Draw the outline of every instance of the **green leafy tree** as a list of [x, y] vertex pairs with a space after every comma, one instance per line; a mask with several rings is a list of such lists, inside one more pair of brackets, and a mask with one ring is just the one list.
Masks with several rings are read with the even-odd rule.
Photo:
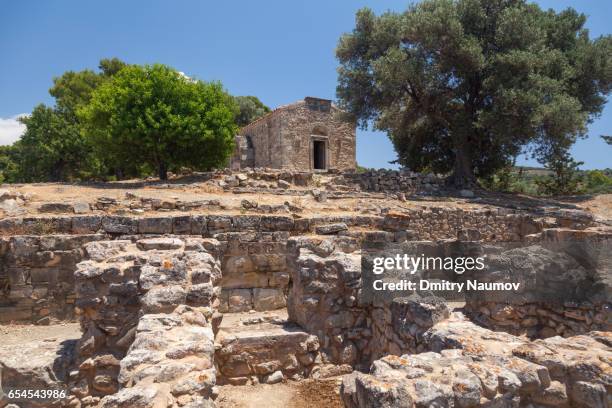
[[607, 144], [612, 145], [612, 136], [605, 135], [601, 135], [601, 137]]
[[114, 58], [100, 60], [100, 73], [89, 70], [77, 71], [68, 71], [53, 80], [53, 85], [48, 92], [55, 98], [55, 105], [51, 107], [41, 104], [35, 107], [30, 115], [21, 119], [26, 126], [26, 131], [19, 141], [15, 143], [11, 151], [11, 160], [10, 180], [27, 182], [46, 181], [61, 181], [88, 178], [101, 172], [101, 163], [95, 155], [93, 148], [83, 136], [76, 111], [88, 103], [94, 90], [127, 65], [119, 60]]
[[[390, 12], [377, 16], [367, 8], [357, 12], [355, 30], [340, 37], [336, 53], [340, 63], [337, 93], [340, 105], [363, 127], [372, 126], [388, 133], [398, 155], [398, 163], [417, 170], [427, 167], [439, 173], [451, 172], [450, 182], [456, 186], [472, 186], [478, 177], [485, 178], [507, 165], [526, 147], [554, 141], [562, 145], [570, 144], [583, 135], [590, 120], [602, 111], [612, 80], [612, 36], [591, 40], [584, 26], [585, 16], [571, 9], [559, 12], [541, 10], [537, 5], [520, 0], [424, 0], [399, 14]], [[540, 154], [536, 147], [531, 153]]]
[[85, 140], [81, 135], [79, 125], [62, 111], [42, 104], [37, 106], [29, 116], [20, 119], [26, 126], [26, 130], [19, 140], [14, 145], [13, 159], [18, 169], [15, 176], [16, 180], [25, 182], [48, 181], [62, 181], [82, 177], [81, 171], [91, 166], [90, 148]]
[[120, 165], [129, 162], [136, 166], [155, 169], [161, 180], [167, 179], [168, 170], [185, 167], [204, 170], [224, 166], [233, 148], [233, 139], [236, 129], [234, 121], [235, 103], [218, 82], [208, 83], [187, 78], [171, 68], [160, 64], [141, 66], [131, 65], [122, 69], [107, 82], [97, 88], [88, 104], [79, 110], [79, 116], [83, 122], [86, 135], [96, 147], [101, 156]]
[[64, 114], [73, 116], [76, 121], [76, 112], [78, 108], [88, 103], [94, 90], [103, 83], [109, 80], [114, 75], [128, 64], [116, 58], [110, 59], [102, 59], [99, 64], [99, 73], [88, 69], [76, 72], [74, 71], [68, 71], [59, 77], [53, 79], [54, 84], [48, 92], [56, 99], [55, 107]]
[[585, 181], [585, 189], [587, 193], [612, 193], [612, 177], [605, 172], [601, 170], [591, 170], [585, 172], [584, 183]]
[[235, 123], [240, 127], [245, 126], [269, 112], [270, 112], [270, 108], [264, 104], [255, 96], [238, 96], [234, 98], [237, 108]]
[[11, 146], [0, 146], [0, 183], [13, 182], [16, 171], [16, 167], [13, 156], [15, 149]]
[[578, 167], [585, 163], [575, 161], [570, 155], [567, 150], [553, 148], [547, 155], [545, 159], [548, 169], [552, 171], [552, 174], [541, 179], [535, 181], [538, 193], [545, 195], [573, 195], [581, 192], [580, 184], [583, 180]]

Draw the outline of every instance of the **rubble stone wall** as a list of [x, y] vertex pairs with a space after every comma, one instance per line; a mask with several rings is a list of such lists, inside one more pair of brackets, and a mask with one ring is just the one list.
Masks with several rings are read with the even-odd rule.
[[[504, 241], [522, 241], [548, 227], [567, 227], [583, 229], [593, 224], [592, 219], [565, 213], [552, 214], [548, 217], [532, 215], [517, 211], [503, 209], [470, 211], [442, 208], [429, 208], [390, 213], [383, 215], [293, 217], [281, 215], [171, 215], [152, 217], [132, 217], [116, 215], [98, 215], [4, 218], [0, 222], [0, 321], [17, 321], [46, 322], [47, 318], [63, 320], [72, 318], [73, 291], [74, 283], [72, 273], [83, 255], [83, 244], [92, 241], [125, 237], [137, 238], [152, 235], [195, 235], [205, 237], [219, 236], [220, 241], [230, 241], [227, 258], [223, 261], [229, 272], [222, 298], [222, 310], [229, 310], [230, 296], [237, 296], [236, 301], [243, 306], [235, 306], [233, 310], [245, 309], [251, 306], [256, 309], [269, 309], [281, 304], [280, 298], [286, 295], [286, 272], [283, 265], [284, 243], [289, 236], [316, 234], [340, 235], [362, 240], [368, 230], [378, 230], [387, 240], [430, 240], [459, 238], [492, 242]], [[266, 255], [254, 253], [261, 247], [265, 247]], [[239, 290], [248, 288], [248, 293]]]
[[74, 273], [77, 263], [81, 261], [84, 254], [83, 245], [89, 242], [105, 239], [105, 234], [87, 234], [85, 235], [57, 235], [37, 236], [23, 235], [0, 238], [0, 323], [7, 323], [13, 321], [28, 321], [40, 324], [48, 324], [52, 319], [61, 320], [72, 320], [74, 316]]
[[213, 366], [215, 314], [218, 292], [217, 284], [221, 274], [218, 262], [218, 241], [200, 238], [154, 238], [135, 241], [123, 240], [93, 242], [85, 245], [86, 260], [78, 264], [76, 274], [76, 305], [83, 334], [77, 349], [78, 374], [73, 376], [71, 392], [79, 398], [85, 406], [97, 405], [108, 407], [153, 406], [151, 401], [181, 401], [181, 405], [194, 402], [195, 406], [211, 397], [215, 380], [215, 371]]
[[254, 324], [252, 329], [242, 327], [229, 329], [220, 332], [219, 336], [214, 340], [220, 345], [215, 354], [215, 363], [219, 369], [217, 377], [220, 384], [225, 383], [236, 385], [244, 385], [250, 382], [255, 384], [263, 382], [268, 383], [281, 382], [285, 377], [297, 380], [310, 376], [322, 361], [318, 353], [319, 341], [317, 337], [306, 332], [297, 325], [286, 322], [272, 322], [261, 324]]
[[496, 209], [465, 210], [440, 207], [432, 207], [425, 209], [407, 209], [401, 212], [391, 212], [381, 215], [353, 215], [297, 217], [286, 215], [188, 215], [148, 217], [135, 217], [115, 215], [95, 215], [64, 217], [42, 217], [8, 218], [0, 220], [0, 236], [27, 235], [58, 235], [62, 234], [81, 235], [103, 233], [116, 237], [122, 235], [155, 234], [196, 235], [211, 237], [217, 233], [228, 232], [260, 231], [265, 232], [288, 231], [293, 235], [316, 232], [316, 227], [324, 224], [343, 223], [348, 227], [362, 227], [375, 230], [398, 231], [408, 231], [417, 239], [449, 239], [457, 238], [459, 234], [478, 234], [470, 240], [497, 241], [518, 241], [527, 235], [541, 232], [544, 227], [568, 227], [583, 229], [594, 224], [592, 220], [574, 219], [560, 215], [534, 215], [519, 211], [500, 208]]
[[549, 339], [532, 341], [502, 332], [493, 332], [462, 319], [458, 314], [435, 325], [423, 335], [423, 343], [430, 351], [414, 355], [406, 354], [401, 356], [389, 355], [375, 361], [367, 374], [359, 372], [344, 377], [341, 392], [344, 404], [347, 408], [452, 406], [461, 407], [607, 407], [610, 402], [610, 385], [609, 376], [611, 352], [610, 347], [611, 341], [609, 333], [597, 332], [568, 338], [554, 337]]
[[448, 308], [444, 303], [438, 302], [427, 303], [401, 298], [369, 304], [362, 303], [362, 292], [361, 257], [358, 241], [350, 238], [327, 239], [299, 237], [288, 240], [288, 256], [292, 278], [288, 306], [289, 318], [300, 325], [308, 332], [318, 336], [321, 348], [322, 363], [345, 364], [365, 370], [375, 359], [387, 354], [417, 353], [423, 350], [419, 338], [433, 325], [448, 316]]
[[[448, 310], [444, 300], [399, 297], [395, 299], [390, 295], [372, 297], [364, 296], [360, 242], [349, 237], [339, 237], [327, 239], [312, 237], [295, 237], [288, 240], [288, 262], [292, 276], [288, 306], [289, 318], [319, 337], [323, 360], [365, 368], [375, 359], [388, 354], [398, 355], [428, 351], [422, 335], [438, 322], [448, 317]], [[567, 337], [595, 330], [610, 331], [612, 327], [609, 275], [609, 246], [586, 245], [588, 253], [578, 252], [576, 243], [568, 242], [563, 245], [573, 251], [575, 258], [564, 252], [556, 245], [548, 250], [542, 243], [511, 249], [488, 245], [486, 269], [476, 277], [479, 282], [507, 281], [520, 282], [523, 288], [519, 293], [490, 291], [466, 291], [466, 312], [481, 324], [492, 329], [539, 338], [560, 335]], [[393, 239], [383, 233], [371, 232], [366, 235], [364, 245], [375, 246]], [[432, 248], [443, 252], [449, 242], [428, 242]], [[456, 278], [460, 280], [475, 279], [469, 272]], [[575, 301], [576, 296], [582, 296], [580, 302]], [[598, 260], [595, 254], [601, 255], [604, 259]]]
[[[511, 293], [467, 293], [465, 309], [472, 319], [487, 328], [535, 338], [546, 338], [556, 336], [568, 337], [595, 331], [612, 331], [612, 291], [610, 283], [610, 272], [612, 268], [612, 234], [608, 231], [581, 231], [568, 234], [563, 230], [545, 230], [538, 244], [512, 250], [488, 257], [487, 264], [492, 273], [485, 274], [478, 279], [482, 282], [489, 282], [511, 280], [522, 282], [524, 288], [518, 296]], [[510, 271], [506, 265], [515, 265]]]
[[385, 192], [402, 192], [406, 193], [427, 192], [431, 193], [443, 189], [444, 183], [444, 178], [431, 174], [426, 174], [413, 172], [405, 169], [400, 170], [376, 169], [372, 169], [361, 173], [345, 173], [340, 177], [343, 181], [338, 180], [338, 183], [345, 183], [357, 185], [362, 191]]

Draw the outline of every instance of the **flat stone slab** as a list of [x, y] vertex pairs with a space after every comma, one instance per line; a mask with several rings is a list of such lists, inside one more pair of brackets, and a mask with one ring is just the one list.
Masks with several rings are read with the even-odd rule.
[[139, 249], [144, 251], [153, 250], [174, 250], [182, 248], [184, 244], [182, 240], [175, 238], [151, 238], [145, 239], [138, 240], [136, 244]]
[[249, 319], [246, 314], [237, 314], [243, 317], [236, 318], [230, 314], [224, 320], [215, 340], [219, 347], [215, 354], [215, 360], [218, 365], [222, 382], [231, 383], [237, 385], [245, 384], [257, 377], [256, 382], [269, 382], [288, 377], [296, 376], [302, 378], [309, 375], [318, 357], [319, 342], [317, 337], [306, 332], [300, 327], [277, 316], [260, 314]]
[[268, 323], [264, 323], [250, 326], [245, 326], [222, 330], [217, 337], [217, 342], [223, 345], [236, 342], [241, 344], [254, 346], [261, 345], [262, 347], [267, 344], [278, 343], [290, 345], [295, 344], [297, 349], [297, 343], [305, 341], [310, 335], [297, 326], [288, 324], [282, 325], [281, 326]]
[[[66, 389], [66, 382], [70, 366], [73, 361], [78, 340], [69, 336], [60, 336], [44, 340], [25, 341], [18, 344], [12, 344], [0, 346], [0, 382], [2, 389], [5, 393], [12, 389], [57, 389], [61, 390]], [[6, 395], [0, 395], [0, 407], [9, 402]]]

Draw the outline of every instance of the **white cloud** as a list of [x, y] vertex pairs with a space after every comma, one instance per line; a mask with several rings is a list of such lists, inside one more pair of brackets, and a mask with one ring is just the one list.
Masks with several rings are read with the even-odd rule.
[[15, 142], [24, 132], [26, 127], [20, 122], [18, 120], [19, 117], [26, 116], [26, 114], [21, 114], [8, 118], [0, 118], [0, 145], [9, 145]]

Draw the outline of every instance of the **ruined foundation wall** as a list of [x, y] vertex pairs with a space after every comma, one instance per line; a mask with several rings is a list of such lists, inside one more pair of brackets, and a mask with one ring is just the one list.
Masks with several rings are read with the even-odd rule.
[[85, 246], [86, 260], [78, 264], [76, 273], [76, 305], [83, 334], [77, 349], [78, 374], [72, 376], [71, 391], [86, 406], [115, 407], [152, 406], [162, 401], [170, 406], [177, 406], [173, 401], [180, 401], [180, 405], [208, 406], [215, 382], [215, 370], [213, 365], [215, 316], [218, 292], [217, 284], [221, 275], [218, 260], [218, 241], [199, 238], [153, 238], [135, 241], [123, 240], [93, 242]]
[[74, 273], [77, 263], [82, 260], [84, 253], [82, 246], [89, 242], [105, 239], [106, 234], [87, 234], [83, 235], [16, 236], [0, 238], [0, 323], [7, 323], [13, 321], [28, 321], [39, 324], [47, 324], [52, 320], [74, 320]]
[[240, 312], [252, 310], [262, 311], [279, 309], [285, 307], [288, 286], [290, 277], [286, 264], [286, 242], [289, 237], [289, 232], [285, 231], [276, 232], [228, 233], [220, 234], [216, 237], [224, 244], [221, 266], [224, 274], [219, 284], [222, 288], [219, 307], [219, 312]]
[[[417, 353], [423, 351], [421, 336], [436, 323], [448, 316], [448, 308], [442, 301], [428, 304], [403, 298], [373, 303], [363, 303], [363, 290], [360, 243], [350, 238], [327, 239], [299, 237], [290, 239], [288, 243], [289, 264], [292, 276], [288, 307], [290, 320], [295, 321], [308, 332], [318, 336], [321, 347], [320, 351], [323, 363], [346, 364], [364, 370], [377, 358], [387, 354]], [[367, 239], [379, 239], [380, 235], [373, 233]]]
[[[248, 289], [248, 292], [234, 292], [240, 305], [236, 310], [250, 307], [264, 309], [281, 304], [281, 293], [286, 294], [286, 278], [282, 258], [285, 253], [284, 243], [289, 236], [317, 233], [343, 235], [362, 240], [367, 230], [377, 230], [388, 239], [432, 240], [457, 238], [486, 241], [520, 241], [549, 227], [568, 227], [584, 229], [592, 224], [592, 220], [573, 218], [566, 213], [553, 214], [549, 217], [539, 217], [522, 212], [504, 209], [470, 211], [444, 208], [431, 208], [426, 210], [415, 209], [381, 216], [328, 216], [295, 218], [291, 216], [271, 215], [186, 215], [143, 217], [89, 215], [85, 216], [10, 218], [0, 219], [0, 318], [4, 321], [46, 321], [47, 316], [51, 319], [68, 320], [72, 318], [73, 291], [74, 283], [72, 273], [83, 255], [82, 245], [87, 242], [110, 238], [130, 237], [135, 239], [151, 235], [195, 235], [205, 237], [227, 234], [218, 238], [223, 242], [227, 241], [229, 250], [224, 266], [229, 266], [233, 280], [223, 292], [223, 306], [228, 308], [231, 290]], [[253, 254], [260, 247], [259, 240], [272, 242], [265, 244], [268, 256], [249, 256], [243, 259], [238, 250]], [[237, 283], [244, 278], [245, 284]]]
[[[488, 257], [488, 267], [497, 273], [479, 277], [480, 282], [512, 280], [522, 282], [524, 287], [519, 295], [508, 293], [467, 293], [465, 312], [480, 325], [492, 329], [535, 338], [545, 338], [557, 336], [569, 337], [594, 331], [612, 331], [612, 293], [610, 283], [610, 272], [612, 268], [612, 233], [608, 231], [588, 231], [544, 230], [537, 246], [528, 246]], [[511, 270], [506, 272], [506, 265], [517, 265]]]

